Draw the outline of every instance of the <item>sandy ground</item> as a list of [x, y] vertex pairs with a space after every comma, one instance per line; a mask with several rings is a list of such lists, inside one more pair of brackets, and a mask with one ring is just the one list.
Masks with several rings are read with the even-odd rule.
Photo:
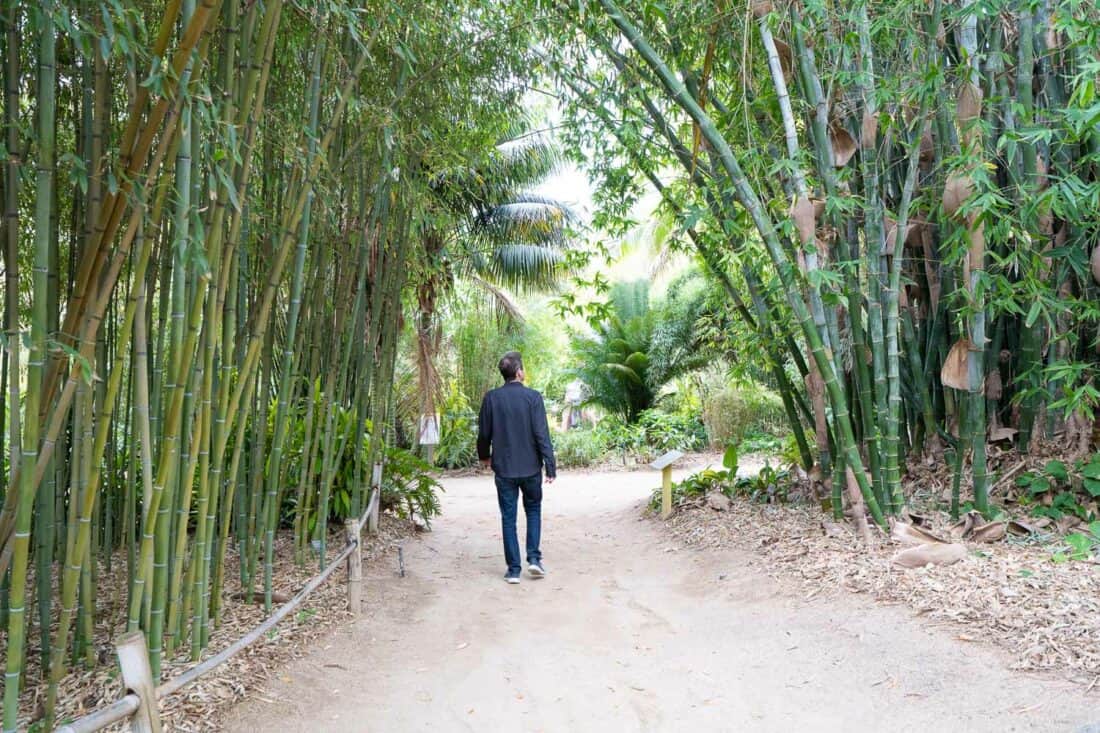
[[226, 725], [230, 731], [798, 731], [1079, 731], [1100, 719], [1100, 698], [1056, 681], [1012, 673], [995, 650], [955, 640], [946, 629], [928, 627], [904, 608], [878, 606], [854, 597], [804, 599], [749, 569], [738, 552], [691, 552], [673, 544], [655, 521], [640, 518], [642, 504], [657, 481], [654, 472], [564, 475], [545, 493], [543, 547], [548, 578], [505, 585], [494, 488], [488, 475], [447, 480], [443, 516], [434, 523], [434, 531], [404, 546], [406, 577], [397, 578], [396, 565], [370, 568], [367, 590], [377, 611], [341, 630], [231, 712]]

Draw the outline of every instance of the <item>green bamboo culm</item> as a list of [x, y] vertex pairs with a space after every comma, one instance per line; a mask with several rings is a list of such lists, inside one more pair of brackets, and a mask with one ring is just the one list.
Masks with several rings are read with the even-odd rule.
[[885, 528], [886, 522], [865, 472], [852, 429], [846, 398], [843, 394], [824, 344], [795, 283], [793, 271], [771, 223], [756, 194], [747, 183], [728, 144], [699, 105], [687, 92], [683, 84], [660, 58], [611, 0], [600, 0], [608, 16], [654, 71], [670, 94], [694, 120], [710, 144], [714, 146], [739, 200], [753, 219], [777, 270], [787, 289], [789, 304], [797, 319], [823, 378], [833, 409], [833, 422], [836, 427], [845, 460], [854, 473], [866, 506], [877, 524]]
[[[35, 246], [30, 343], [27, 365], [27, 385], [24, 405], [21, 466], [34, 466], [37, 459], [40, 399], [44, 376], [47, 341], [47, 315], [46, 302], [50, 248], [50, 223], [54, 177], [55, 112], [56, 98], [56, 43], [54, 15], [57, 10], [54, 0], [42, 0], [30, 16], [38, 40], [37, 59], [37, 98], [38, 106], [35, 190]], [[4, 733], [14, 733], [18, 726], [19, 699], [26, 651], [26, 593], [32, 512], [34, 497], [33, 471], [21, 470], [19, 480], [10, 581], [3, 723]]]
[[[302, 299], [302, 284], [309, 239], [310, 215], [314, 196], [313, 187], [309, 185], [299, 225], [299, 236], [291, 278], [290, 299], [283, 356], [283, 369], [279, 384], [275, 423], [275, 429], [267, 471], [267, 482], [264, 509], [264, 608], [270, 613], [272, 605], [275, 531], [278, 520], [279, 481], [281, 477], [282, 457], [287, 429], [287, 415], [296, 377], [293, 367], [295, 343]], [[312, 53], [312, 70], [309, 91], [309, 126], [306, 131], [308, 155], [312, 158], [317, 152], [317, 135], [319, 114], [320, 70], [326, 44], [322, 41]]]

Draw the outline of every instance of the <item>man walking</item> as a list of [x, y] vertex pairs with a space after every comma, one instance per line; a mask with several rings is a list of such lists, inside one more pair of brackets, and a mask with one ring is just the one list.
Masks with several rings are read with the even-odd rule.
[[556, 476], [556, 467], [543, 398], [540, 393], [523, 385], [525, 377], [521, 356], [518, 352], [509, 352], [501, 358], [498, 368], [506, 384], [485, 394], [480, 410], [477, 448], [481, 463], [493, 468], [502, 523], [504, 551], [507, 565], [506, 582], [513, 584], [520, 583], [521, 559], [516, 526], [518, 497], [521, 491], [526, 518], [526, 550], [529, 576], [540, 579], [545, 576], [540, 549], [542, 484], [542, 472], [545, 468], [547, 484], [552, 483]]

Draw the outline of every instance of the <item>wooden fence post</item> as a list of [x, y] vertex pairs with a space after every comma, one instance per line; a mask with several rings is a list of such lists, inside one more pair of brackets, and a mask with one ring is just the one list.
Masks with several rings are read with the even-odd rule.
[[378, 462], [373, 465], [371, 482], [373, 490], [372, 495], [373, 501], [368, 515], [367, 526], [368, 532], [372, 534], [376, 534], [378, 530], [379, 515], [380, 511], [383, 464]]
[[347, 541], [356, 545], [347, 558], [347, 589], [348, 609], [354, 615], [358, 615], [361, 610], [361, 594], [362, 564], [360, 534], [360, 521], [354, 518], [345, 520]]
[[157, 702], [156, 687], [152, 676], [144, 634], [140, 631], [133, 631], [122, 635], [116, 639], [115, 644], [123, 681], [128, 690], [140, 697], [140, 705], [131, 720], [131, 730], [135, 733], [160, 733], [162, 729]]

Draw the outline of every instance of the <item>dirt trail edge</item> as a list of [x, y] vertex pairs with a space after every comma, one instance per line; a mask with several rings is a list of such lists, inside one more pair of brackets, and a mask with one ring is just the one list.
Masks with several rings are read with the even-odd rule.
[[405, 545], [406, 578], [396, 578], [396, 565], [373, 568], [364, 589], [377, 610], [332, 636], [228, 714], [226, 730], [337, 731], [861, 731], [865, 730], [1014, 731], [1074, 731], [1100, 718], [1098, 699], [1060, 682], [1012, 673], [995, 650], [954, 640], [947, 630], [927, 627], [903, 607], [880, 607], [856, 597], [805, 600], [750, 569], [738, 552], [690, 552], [674, 545], [653, 522], [640, 519], [640, 505], [659, 479], [651, 472], [565, 475], [545, 490], [543, 546], [548, 578], [505, 585], [492, 478], [485, 476], [445, 480], [444, 513], [430, 533]]

